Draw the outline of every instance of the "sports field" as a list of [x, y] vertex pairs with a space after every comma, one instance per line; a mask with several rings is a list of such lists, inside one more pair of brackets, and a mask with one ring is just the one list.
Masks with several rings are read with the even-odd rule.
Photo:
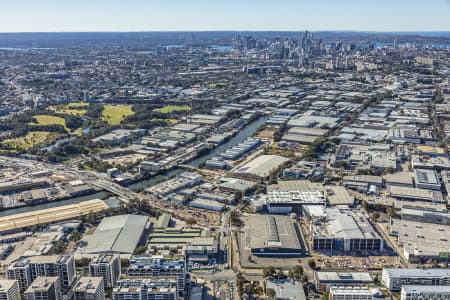
[[70, 130], [66, 127], [66, 123], [65, 119], [60, 117], [48, 115], [37, 115], [32, 117], [37, 121], [29, 123], [32, 125], [61, 125], [67, 130], [65, 131], [69, 131]]
[[80, 116], [84, 116], [86, 113], [89, 106], [89, 103], [83, 102], [75, 102], [73, 103], [65, 104], [50, 106], [49, 109], [57, 113], [69, 115]]
[[102, 113], [102, 117], [108, 124], [112, 125], [116, 125], [120, 124], [122, 120], [126, 118], [127, 116], [134, 115], [134, 113], [130, 105], [105, 105]]

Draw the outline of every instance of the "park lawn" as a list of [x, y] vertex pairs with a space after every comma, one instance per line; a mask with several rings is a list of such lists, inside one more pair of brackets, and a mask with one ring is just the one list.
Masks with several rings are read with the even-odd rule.
[[154, 110], [160, 113], [167, 114], [176, 111], [189, 111], [192, 109], [188, 106], [185, 105], [181, 106], [170, 105], [157, 109]]
[[102, 117], [108, 124], [112, 125], [116, 125], [120, 124], [122, 120], [131, 115], [135, 114], [131, 106], [127, 105], [105, 105], [102, 113]]
[[30, 123], [30, 125], [61, 125], [66, 129], [64, 130], [68, 131], [70, 130], [66, 127], [66, 123], [65, 119], [60, 117], [47, 115], [37, 115], [32, 117], [38, 122], [36, 123]]
[[80, 116], [84, 116], [86, 113], [89, 106], [89, 103], [83, 102], [72, 102], [74, 103], [65, 104], [50, 106], [49, 109], [57, 113], [69, 115]]
[[26, 136], [9, 139], [3, 141], [2, 144], [6, 145], [9, 148], [17, 150], [25, 150], [31, 148], [36, 145], [43, 145], [48, 138], [55, 133], [44, 131], [35, 131], [31, 132], [31, 130]]

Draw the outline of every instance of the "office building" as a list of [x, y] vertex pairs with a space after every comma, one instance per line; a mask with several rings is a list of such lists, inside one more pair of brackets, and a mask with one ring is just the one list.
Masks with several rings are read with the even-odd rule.
[[401, 218], [402, 220], [419, 222], [439, 224], [446, 225], [450, 225], [450, 213], [445, 210], [438, 210], [430, 208], [420, 208], [404, 206], [401, 209]]
[[159, 255], [141, 255], [137, 256], [134, 256], [130, 259], [127, 274], [128, 277], [154, 277], [163, 278], [161, 277], [177, 278], [177, 286], [178, 290], [182, 296], [185, 292], [186, 272], [186, 263], [184, 258], [180, 257], [181, 258], [166, 257]]
[[441, 184], [437, 173], [436, 170], [426, 169], [415, 169], [414, 172], [414, 177], [415, 183], [417, 188], [433, 190], [440, 191], [441, 189]]
[[338, 287], [347, 286], [366, 286], [373, 283], [373, 279], [368, 272], [316, 272], [314, 277], [315, 283], [317, 290], [324, 292], [330, 291], [331, 287], [338, 286]]
[[119, 255], [110, 255], [104, 254], [94, 257], [89, 264], [89, 275], [93, 277], [102, 277], [105, 289], [114, 287], [116, 282], [119, 278], [121, 273], [121, 263]]
[[102, 277], [80, 277], [77, 281], [72, 287], [71, 291], [73, 296], [72, 300], [105, 300], [105, 295], [104, 286]]
[[425, 285], [446, 286], [450, 286], [450, 270], [446, 269], [409, 269], [384, 268], [382, 271], [382, 282], [389, 290], [394, 291], [401, 291], [402, 286], [409, 285]]
[[62, 300], [62, 292], [59, 277], [44, 277], [38, 276], [33, 282], [27, 289], [24, 294], [26, 300]]
[[19, 284], [17, 280], [0, 279], [0, 300], [21, 300], [20, 293]]
[[401, 290], [401, 300], [426, 300], [424, 299], [431, 300], [446, 300], [450, 299], [450, 286], [445, 286], [425, 285], [427, 286], [419, 285], [404, 285]]
[[370, 300], [385, 299], [384, 295], [383, 295], [378, 287], [358, 286], [334, 286], [330, 288], [329, 295], [329, 300]]
[[144, 279], [127, 279], [118, 281], [116, 286], [113, 290], [111, 299], [114, 300], [178, 300], [177, 281], [175, 278], [148, 278]]
[[217, 241], [214, 237], [208, 236], [198, 237], [194, 238], [187, 242], [185, 247], [184, 252], [187, 258], [189, 265], [197, 263], [202, 264], [214, 264], [218, 253], [218, 246]]

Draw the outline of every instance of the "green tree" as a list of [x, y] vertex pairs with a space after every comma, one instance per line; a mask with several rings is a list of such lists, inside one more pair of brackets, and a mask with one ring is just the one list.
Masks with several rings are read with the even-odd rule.
[[236, 226], [238, 226], [240, 224], [240, 220], [239, 215], [237, 211], [233, 210], [232, 212], [231, 210], [230, 217], [231, 223]]
[[394, 212], [392, 207], [388, 206], [386, 209], [386, 212], [389, 218], [393, 217], [394, 216]]
[[269, 288], [266, 290], [266, 294], [268, 298], [269, 299], [274, 300], [276, 296], [276, 293], [274, 289]]
[[317, 265], [316, 264], [315, 260], [313, 259], [309, 259], [308, 262], [309, 266], [313, 269], [315, 269]]
[[234, 194], [234, 197], [237, 202], [239, 202], [242, 198], [243, 194], [242, 196], [242, 192], [238, 191], [237, 190]]
[[274, 267], [270, 266], [268, 267], [264, 267], [263, 270], [263, 277], [266, 278], [272, 277], [274, 275], [275, 271]]
[[376, 222], [377, 222], [380, 216], [380, 213], [379, 212], [376, 212], [372, 213], [372, 219]]
[[77, 241], [81, 240], [82, 236], [78, 231], [75, 231], [73, 232], [69, 235], [68, 240], [72, 242], [79, 242]]
[[59, 242], [58, 240], [54, 246], [53, 250], [56, 254], [60, 254], [64, 253], [64, 252], [66, 248], [66, 244], [61, 240]]
[[300, 279], [304, 272], [304, 270], [302, 266], [301, 265], [297, 265], [293, 267], [292, 270], [293, 273], [295, 278], [298, 279]]
[[380, 284], [379, 275], [378, 274], [374, 277], [374, 281], [375, 285], [379, 285]]
[[76, 261], [77, 268], [78, 267], [87, 267], [89, 265], [90, 261], [90, 259], [86, 257], [81, 258], [80, 260]]
[[135, 254], [139, 255], [141, 254], [145, 254], [146, 247], [144, 246], [138, 246], [137, 248], [136, 246], [135, 253]]
[[236, 275], [236, 289], [237, 289], [236, 291], [238, 295], [241, 295], [242, 291], [242, 286], [245, 281], [245, 280], [241, 272], [238, 272]]
[[196, 218], [190, 218], [186, 220], [186, 224], [189, 226], [192, 226], [196, 224], [198, 222], [194, 219]]
[[291, 270], [289, 270], [287, 276], [287, 277], [291, 280], [295, 278], [294, 272]]
[[363, 210], [367, 211], [368, 207], [368, 205], [366, 201], [364, 201], [363, 200], [362, 205]]
[[278, 279], [282, 279], [285, 278], [285, 275], [282, 269], [279, 269], [276, 275], [276, 276]]

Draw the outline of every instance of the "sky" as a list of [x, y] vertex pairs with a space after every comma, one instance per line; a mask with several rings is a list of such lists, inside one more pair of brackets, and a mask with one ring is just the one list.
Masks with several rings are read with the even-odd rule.
[[274, 0], [0, 0], [0, 32], [38, 32], [103, 31], [213, 31], [218, 30], [245, 31], [269, 30], [274, 31], [290, 30], [295, 31], [308, 29], [313, 31], [326, 30], [389, 31], [450, 31], [450, 0]]

